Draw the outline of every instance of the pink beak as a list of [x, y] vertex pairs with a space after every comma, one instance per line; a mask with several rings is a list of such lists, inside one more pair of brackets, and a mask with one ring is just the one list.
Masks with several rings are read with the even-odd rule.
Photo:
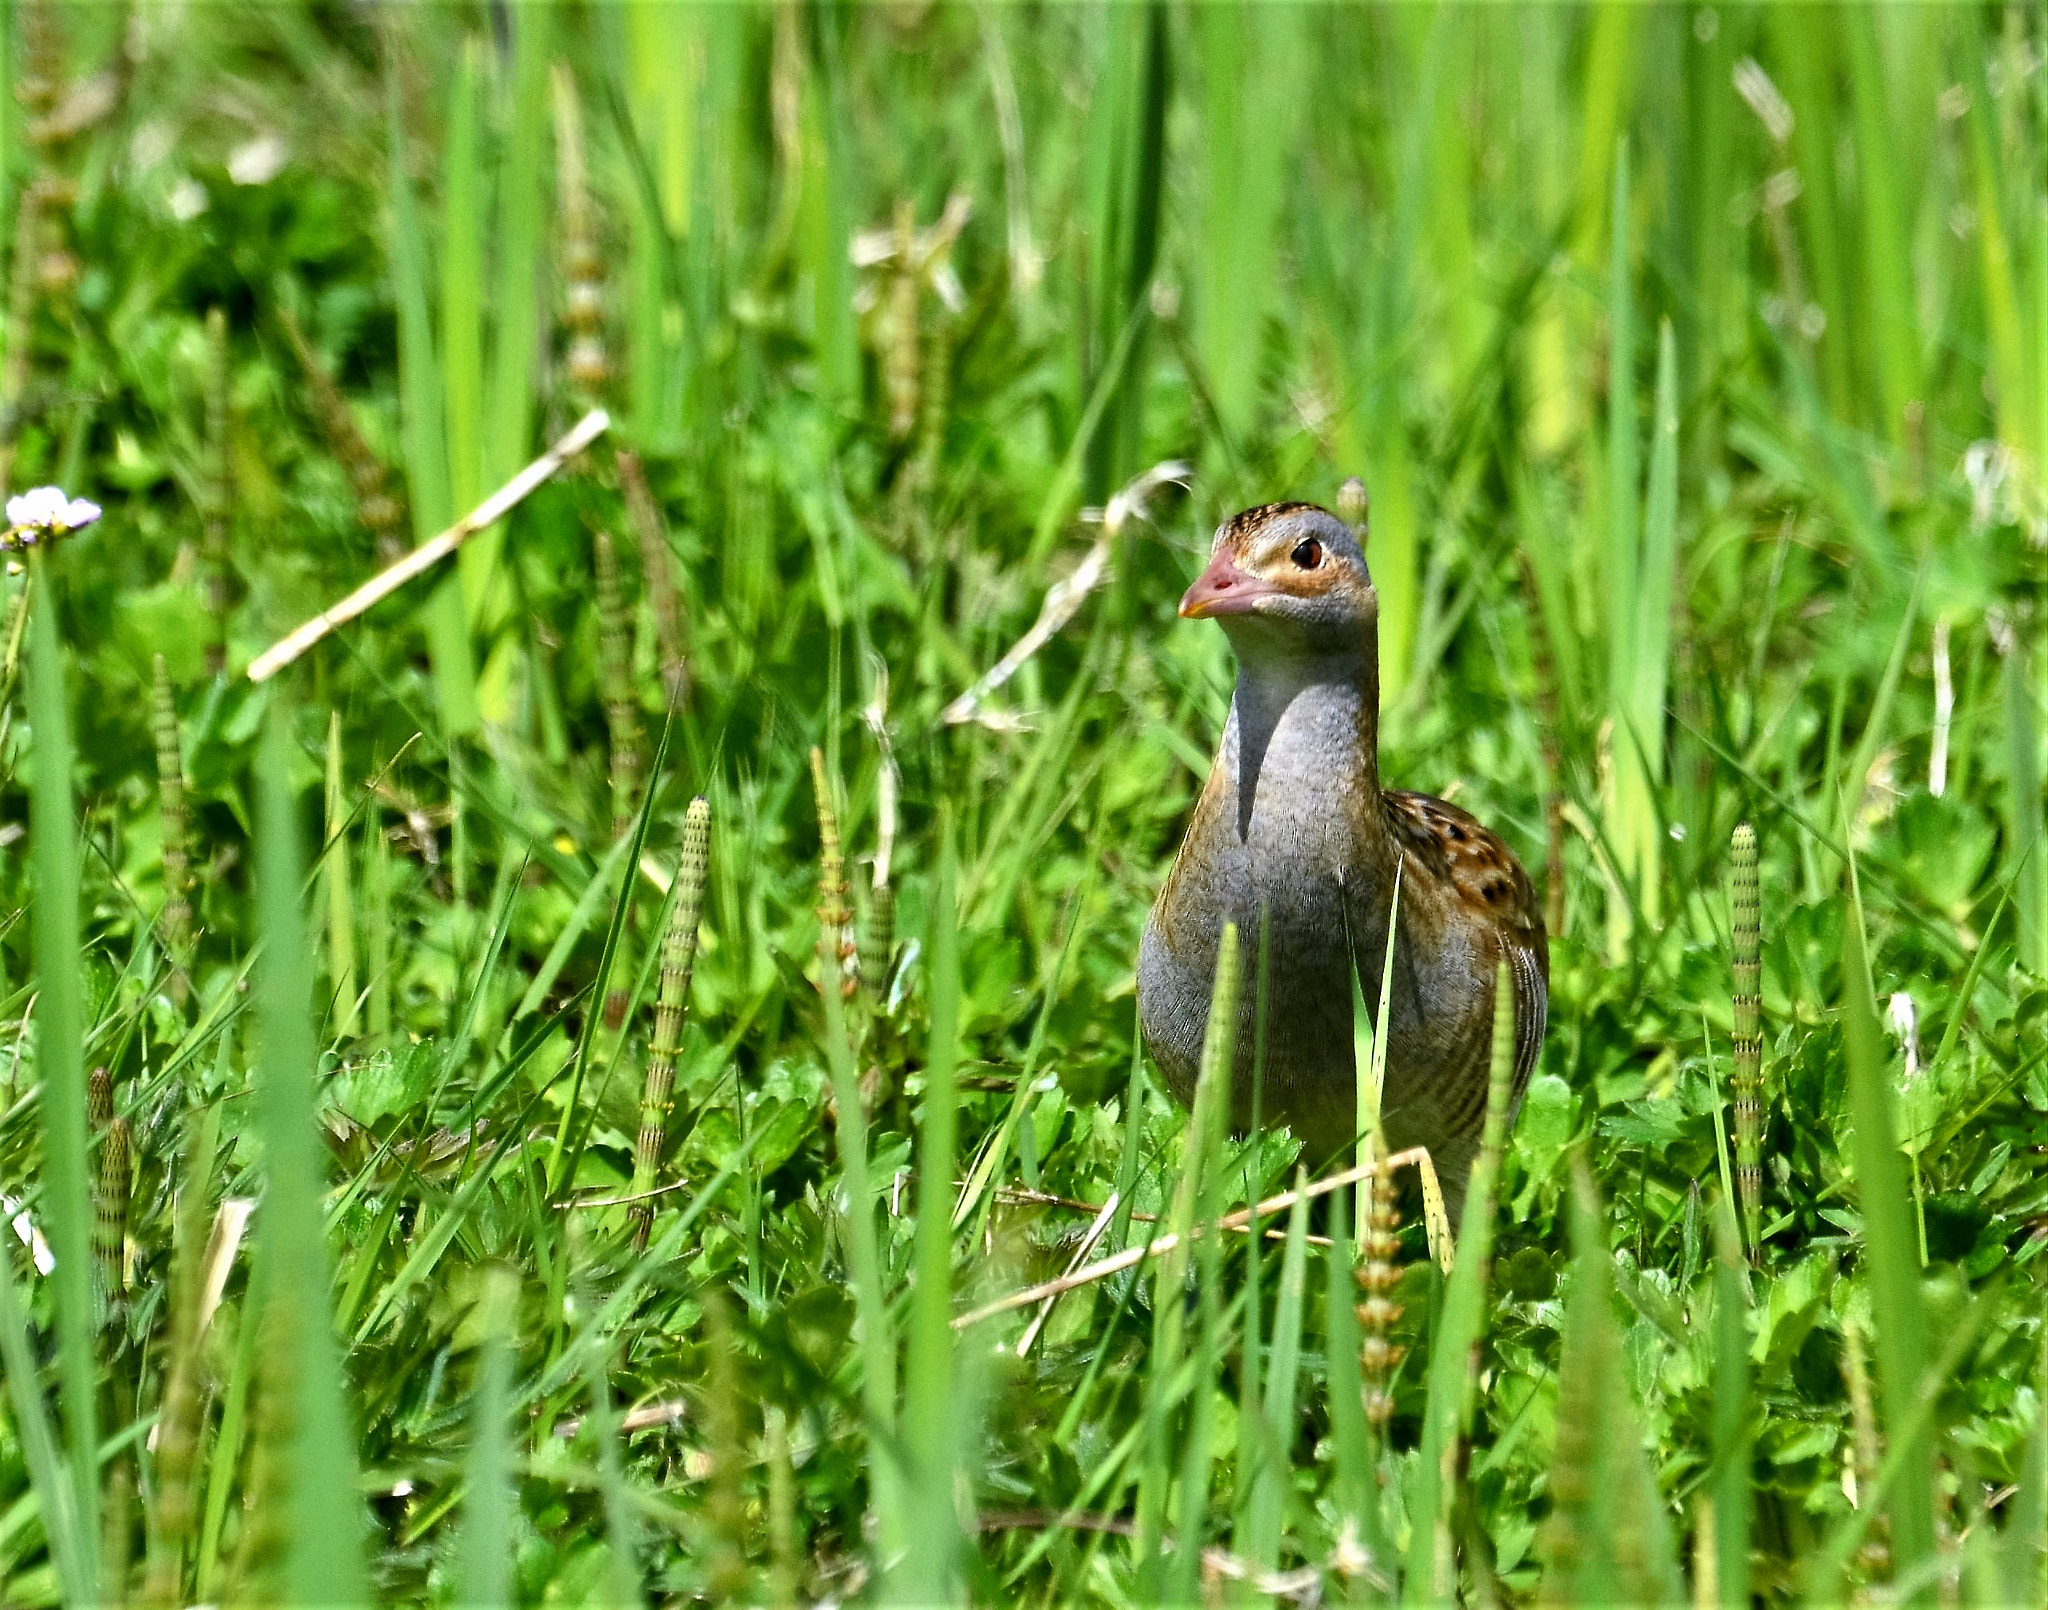
[[1227, 551], [1217, 555], [1184, 595], [1179, 607], [1180, 617], [1192, 619], [1251, 613], [1257, 599], [1272, 590], [1237, 566]]

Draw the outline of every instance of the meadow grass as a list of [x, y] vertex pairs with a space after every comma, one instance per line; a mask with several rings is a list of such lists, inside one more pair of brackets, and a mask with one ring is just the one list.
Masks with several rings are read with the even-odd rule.
[[[11, 246], [0, 336], [0, 476], [93, 497], [106, 517], [8, 574], [0, 684], [0, 1603], [98, 1603], [2030, 1603], [2048, 1593], [2048, 880], [2040, 732], [2048, 674], [2048, 24], [2038, 6], [811, 5], [85, 6], [13, 0], [0, 164]], [[1460, 1224], [1428, 1231], [1409, 1168], [1316, 1194], [1287, 1133], [1227, 1134], [1215, 1034], [1191, 1116], [1156, 1084], [1134, 1026], [1135, 942], [1221, 730], [1232, 674], [1221, 635], [1172, 615], [1220, 518], [1296, 496], [1362, 521], [1381, 603], [1384, 778], [1469, 806], [1550, 884], [1550, 1032], [1518, 1113], [1500, 1023], [1485, 1141]], [[596, 405], [612, 427], [450, 562], [255, 686], [255, 655], [493, 491]], [[1373, 1164], [1386, 978], [1355, 981], [1361, 1152]], [[1262, 933], [1226, 942], [1213, 1014], [1276, 999]]]

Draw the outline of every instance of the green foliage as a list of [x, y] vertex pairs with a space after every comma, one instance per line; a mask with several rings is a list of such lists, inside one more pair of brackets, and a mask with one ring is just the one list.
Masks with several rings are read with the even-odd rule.
[[[2048, 425], [2048, 40], [2038, 8], [928, 7], [81, 8], [24, 0], [6, 18], [21, 108], [8, 122], [5, 474], [101, 502], [102, 524], [34, 556], [0, 620], [0, 1602], [805, 1602], [1875, 1600], [2034, 1603], [2048, 1562], [2048, 851], [2042, 848]], [[1497, 1157], [1475, 1176], [1448, 1279], [1403, 1230], [1385, 1425], [1365, 1413], [1351, 1190], [1326, 1193], [964, 1327], [968, 1310], [1311, 1181], [1288, 1134], [1230, 1135], [1213, 1070], [1196, 1124], [1151, 1079], [1130, 1002], [1137, 935], [1213, 753], [1232, 682], [1221, 636], [1172, 614], [1220, 518], [1269, 497], [1333, 502], [1349, 474], [1369, 483], [1389, 784], [1454, 795], [1560, 886], [1547, 1040]], [[571, 331], [603, 338], [589, 378], [645, 472], [637, 511], [604, 439], [491, 531], [260, 692], [239, 675], [256, 651], [372, 573], [399, 477], [420, 539], [517, 471], [572, 412]], [[1167, 458], [1196, 471], [1119, 521], [1100, 587], [962, 723], [941, 714], [1020, 639], [1099, 533], [1083, 510]], [[92, 1069], [134, 1144], [121, 1301], [94, 1290]], [[897, 326], [874, 252], [960, 194], [974, 209]], [[568, 271], [555, 87], [577, 111], [590, 216]], [[1293, 1010], [1285, 965], [1250, 934], [1217, 996]], [[610, 733], [663, 738], [615, 834]], [[592, 534], [637, 532], [599, 589]], [[310, 396], [286, 314], [340, 395]], [[671, 920], [702, 893], [688, 964]]]

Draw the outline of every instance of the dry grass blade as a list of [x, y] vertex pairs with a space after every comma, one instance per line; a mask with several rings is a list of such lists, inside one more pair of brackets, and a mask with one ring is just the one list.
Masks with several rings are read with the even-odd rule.
[[[1090, 1224], [1069, 1262], [1066, 1274], [1071, 1275], [1082, 1267], [1088, 1256], [1114, 1221], [1120, 1196], [1113, 1190]], [[1021, 1359], [1030, 1351], [1057, 1302], [1059, 1294], [1055, 1293], [1044, 1300], [1014, 1348], [1015, 1355]]]
[[[953, 1319], [954, 1329], [964, 1329], [1005, 1312], [1026, 1307], [1172, 1251], [1183, 1239], [1171, 1232], [1069, 1274], [993, 1301]], [[1428, 1158], [1425, 1149], [1414, 1148], [1371, 1160], [1297, 1190], [1285, 1192], [1192, 1229], [1189, 1239], [1197, 1239], [1210, 1230], [1240, 1231], [1254, 1220], [1290, 1207], [1298, 1200], [1307, 1201], [1338, 1191], [1406, 1165], [1418, 1165]]]
[[602, 408], [590, 411], [544, 453], [464, 517], [264, 651], [249, 665], [248, 678], [258, 684], [297, 660], [314, 645], [459, 549], [463, 542], [502, 518], [607, 429], [611, 418]]
[[970, 689], [944, 708], [940, 719], [949, 726], [977, 720], [1002, 726], [1007, 722], [982, 711], [984, 701], [1013, 677], [1019, 669], [1074, 617], [1084, 602], [1105, 580], [1117, 537], [1132, 515], [1143, 515], [1152, 496], [1166, 484], [1184, 484], [1192, 473], [1189, 466], [1174, 460], [1158, 464], [1128, 484], [1112, 498], [1102, 513], [1102, 532], [1072, 574], [1048, 589], [1036, 622]]

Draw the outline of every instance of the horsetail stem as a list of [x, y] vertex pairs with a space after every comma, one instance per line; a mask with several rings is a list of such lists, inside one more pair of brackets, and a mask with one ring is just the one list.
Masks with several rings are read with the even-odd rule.
[[632, 686], [630, 629], [616, 549], [610, 533], [601, 527], [593, 533], [596, 608], [599, 619], [601, 688], [609, 738], [612, 805], [612, 838], [616, 840], [631, 831], [636, 817], [640, 790], [640, 723]]
[[[1553, 939], [1563, 933], [1566, 911], [1564, 862], [1566, 831], [1562, 746], [1559, 724], [1558, 673], [1548, 627], [1539, 609], [1531, 607], [1527, 614], [1531, 662], [1545, 787], [1544, 802], [1546, 828], [1544, 891], [1544, 919], [1547, 932]], [[1525, 549], [1519, 555], [1525, 595], [1532, 600], [1539, 597], [1537, 576]]]
[[749, 1529], [744, 1474], [751, 1462], [744, 1440], [740, 1411], [745, 1398], [738, 1372], [732, 1317], [724, 1291], [715, 1284], [705, 1287], [704, 1302], [709, 1374], [705, 1421], [710, 1467], [703, 1515], [709, 1536], [703, 1578], [705, 1592], [712, 1602], [741, 1603], [749, 1578], [745, 1545]]
[[110, 1323], [117, 1312], [124, 1286], [123, 1256], [132, 1179], [131, 1135], [127, 1121], [114, 1115], [112, 1079], [106, 1067], [94, 1068], [88, 1080], [88, 1132], [99, 1137], [100, 1152], [99, 1167], [95, 1185], [93, 1242], [105, 1315]]
[[229, 350], [225, 310], [217, 306], [208, 311], [206, 327], [208, 353], [204, 477], [201, 496], [202, 550], [206, 580], [205, 598], [212, 625], [206, 650], [208, 672], [217, 676], [225, 667], [228, 613], [232, 603], [233, 588], [230, 513], [232, 505], [232, 470], [229, 452]]
[[1360, 1238], [1361, 1257], [1355, 1277], [1367, 1295], [1358, 1308], [1367, 1418], [1376, 1431], [1383, 1431], [1392, 1413], [1391, 1378], [1406, 1349], [1390, 1340], [1389, 1332], [1402, 1313], [1402, 1306], [1389, 1295], [1401, 1277], [1398, 1234], [1400, 1217], [1390, 1182], [1376, 1177], [1371, 1183], [1367, 1223]]
[[[124, 1254], [132, 1183], [132, 1141], [127, 1119], [114, 1115], [112, 1080], [106, 1067], [95, 1068], [88, 1079], [88, 1132], [99, 1135], [99, 1168], [94, 1182], [92, 1239], [96, 1285], [109, 1365], [122, 1344], [125, 1282]], [[126, 1573], [130, 1523], [128, 1511], [134, 1488], [132, 1454], [122, 1453], [109, 1464], [104, 1490], [103, 1525], [104, 1585], [117, 1602]], [[110, 1367], [103, 1378], [104, 1410], [108, 1426], [123, 1427], [133, 1418], [133, 1384], [126, 1371]]]
[[348, 815], [343, 784], [342, 749], [339, 710], [330, 711], [326, 761], [325, 798], [327, 846], [325, 870], [328, 897], [329, 961], [335, 1031], [345, 1035], [354, 1027], [358, 996], [352, 887], [347, 834]]
[[865, 921], [860, 934], [857, 963], [860, 983], [868, 993], [870, 1009], [879, 1013], [886, 1003], [894, 939], [895, 899], [893, 887], [886, 882], [876, 882], [869, 891]]
[[562, 223], [562, 271], [565, 290], [564, 325], [569, 339], [564, 359], [564, 375], [578, 402], [594, 404], [611, 374], [604, 341], [604, 283], [602, 258], [595, 238], [595, 218], [589, 192], [581, 107], [572, 68], [558, 61], [553, 72], [553, 105], [557, 159], [558, 210]]
[[222, 1602], [235, 1602], [259, 1597], [254, 1590], [272, 1574], [285, 1546], [292, 1445], [299, 1424], [285, 1363], [297, 1354], [294, 1330], [299, 1320], [274, 1289], [266, 1294], [259, 1315], [246, 1315], [243, 1322], [262, 1326], [254, 1368], [255, 1405], [251, 1418], [247, 1472], [240, 1496], [242, 1516]]
[[402, 556], [407, 545], [403, 534], [406, 512], [401, 498], [391, 489], [389, 468], [369, 445], [336, 382], [311, 345], [294, 313], [280, 306], [277, 316], [307, 383], [315, 416], [325, 437], [329, 452], [339, 461], [350, 479], [358, 520], [372, 536], [380, 563], [388, 564]]
[[952, 320], [941, 301], [924, 332], [917, 357], [922, 369], [918, 414], [917, 482], [927, 491], [935, 485], [945, 443], [950, 404], [953, 345]]
[[191, 922], [188, 822], [179, 727], [173, 689], [164, 655], [156, 652], [152, 662], [152, 729], [156, 754], [161, 825], [161, 858], [163, 898], [158, 931], [168, 959], [169, 986], [173, 1002], [182, 1009], [188, 996]]
[[908, 439], [917, 421], [922, 358], [919, 321], [920, 279], [916, 259], [914, 206], [908, 198], [898, 198], [893, 215], [894, 264], [878, 336], [881, 349], [885, 393], [889, 404], [888, 433], [893, 441]]
[[797, 1603], [799, 1544], [797, 1532], [796, 1485], [785, 1411], [777, 1404], [764, 1407], [765, 1461], [768, 1467], [767, 1520], [769, 1543], [768, 1601], [777, 1606]]
[[1516, 1043], [1516, 1003], [1509, 963], [1504, 958], [1496, 968], [1494, 1015], [1490, 1053], [1488, 1092], [1479, 1153], [1474, 1166], [1471, 1189], [1491, 1191], [1497, 1182], [1514, 1095], [1513, 1090]]
[[218, 1134], [217, 1117], [211, 1112], [194, 1124], [184, 1177], [180, 1187], [174, 1236], [165, 1373], [158, 1415], [143, 1598], [147, 1605], [169, 1608], [186, 1602], [181, 1591], [183, 1558], [191, 1539], [197, 1511], [193, 1476], [203, 1411], [199, 1319], [208, 1218], [207, 1203]]
[[[1852, 1436], [1851, 1455], [1858, 1507], [1874, 1502], [1883, 1449], [1877, 1424], [1861, 1321], [1852, 1313], [1844, 1316], [1842, 1369], [1850, 1405]], [[1884, 1575], [1890, 1567], [1888, 1512], [1880, 1510], [1871, 1520], [1856, 1557], [1867, 1581]]]
[[643, 577], [654, 620], [657, 654], [664, 692], [672, 707], [687, 704], [690, 682], [687, 655], [689, 633], [687, 607], [677, 583], [676, 563], [660, 508], [651, 494], [639, 454], [621, 447], [615, 460], [629, 516], [638, 540]]
[[[20, 272], [10, 275], [4, 359], [0, 359], [0, 494], [11, 489], [13, 462], [22, 408], [31, 369], [31, 333], [36, 309], [37, 275]], [[18, 199], [12, 260], [16, 265], [34, 262], [41, 237], [44, 196], [41, 183], [32, 182], [23, 188]]]
[[821, 843], [818, 917], [821, 924], [820, 946], [828, 982], [837, 972], [843, 981], [844, 965], [841, 946], [852, 915], [847, 902], [849, 889], [833, 791], [826, 772], [822, 750], [814, 745], [809, 753], [817, 802]]
[[4, 638], [4, 658], [0, 658], [0, 701], [11, 701], [17, 685], [23, 660], [23, 649], [32, 579], [31, 573], [24, 572], [10, 598], [4, 628], [0, 628], [0, 638]]
[[1731, 920], [1732, 950], [1732, 1071], [1737, 1149], [1737, 1174], [1747, 1242], [1753, 1258], [1760, 1250], [1761, 1188], [1760, 1143], [1761, 1117], [1760, 929], [1757, 838], [1750, 823], [1738, 824], [1732, 837]]
[[0, 360], [0, 496], [12, 489], [13, 460], [33, 364], [33, 330], [40, 293], [63, 291], [76, 276], [76, 263], [63, 238], [63, 215], [76, 190], [56, 169], [57, 147], [64, 138], [57, 113], [65, 94], [65, 44], [57, 6], [50, 0], [30, 0], [20, 11], [21, 51], [15, 91], [34, 161], [29, 179], [19, 191], [9, 293], [4, 360]]
[[[631, 1194], [639, 1198], [652, 1190], [672, 1107], [673, 1080], [694, 963], [707, 869], [710, 814], [709, 800], [701, 795], [692, 800], [686, 813], [678, 864], [676, 898], [662, 949], [654, 1030], [643, 1091]], [[634, 1201], [631, 1212], [636, 1250], [645, 1249], [653, 1216], [652, 1200]]]

